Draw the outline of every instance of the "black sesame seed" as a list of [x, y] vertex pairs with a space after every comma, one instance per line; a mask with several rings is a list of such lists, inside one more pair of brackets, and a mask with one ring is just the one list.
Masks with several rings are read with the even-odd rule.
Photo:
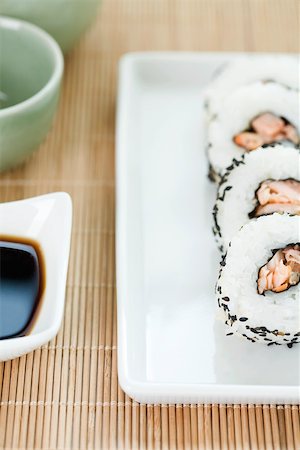
[[227, 186], [224, 190], [222, 196], [218, 195], [217, 200], [224, 201], [227, 190], [228, 191], [232, 189], [232, 186]]
[[243, 160], [236, 160], [234, 157], [233, 159], [233, 164], [238, 167], [240, 164], [245, 164]]
[[227, 333], [226, 336], [230, 336], [233, 335], [233, 332], [229, 332], [231, 333]]
[[220, 227], [217, 220], [217, 216], [218, 208], [217, 204], [215, 204], [213, 210], [212, 214], [214, 223], [214, 229], [217, 234], [221, 237], [222, 237]]
[[222, 257], [222, 259], [220, 263], [221, 266], [224, 267], [226, 266], [226, 255], [225, 253]]
[[222, 297], [222, 300], [228, 302], [230, 301], [230, 299], [227, 295], [226, 297]]
[[245, 317], [241, 317], [240, 316], [239, 321], [244, 322], [248, 320], [249, 319]]

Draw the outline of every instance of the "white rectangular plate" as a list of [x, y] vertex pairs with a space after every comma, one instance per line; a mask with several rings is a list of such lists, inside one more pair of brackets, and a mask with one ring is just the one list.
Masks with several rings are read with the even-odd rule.
[[125, 55], [120, 64], [119, 93], [117, 129], [117, 282], [118, 304], [118, 369], [120, 385], [136, 401], [152, 403], [197, 403], [201, 402], [236, 403], [299, 403], [299, 348], [273, 347], [252, 344], [235, 336], [226, 337], [223, 323], [216, 320], [216, 306], [214, 287], [218, 272], [219, 255], [211, 232], [211, 212], [215, 196], [215, 187], [207, 178], [207, 164], [204, 146], [203, 103], [202, 92], [214, 73], [225, 62], [239, 54], [150, 53]]

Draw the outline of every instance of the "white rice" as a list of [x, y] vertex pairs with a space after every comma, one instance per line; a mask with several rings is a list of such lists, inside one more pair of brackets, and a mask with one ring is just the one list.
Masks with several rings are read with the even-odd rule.
[[272, 82], [266, 84], [259, 82], [238, 89], [224, 100], [215, 117], [210, 122], [208, 128], [208, 155], [211, 166], [214, 172], [220, 176], [224, 173], [225, 168], [230, 165], [233, 159], [238, 159], [246, 150], [236, 145], [233, 140], [234, 136], [249, 128], [250, 122], [257, 116], [268, 111], [278, 116], [283, 117], [296, 127], [299, 134], [299, 100], [298, 93], [283, 86]]
[[239, 229], [248, 222], [254, 219], [249, 219], [249, 213], [253, 211], [257, 204], [255, 193], [261, 183], [267, 179], [280, 180], [292, 178], [300, 182], [300, 150], [295, 148], [281, 144], [258, 149], [246, 154], [234, 163], [226, 173], [223, 178], [218, 190], [216, 203], [214, 209], [214, 216], [215, 222], [213, 231], [219, 246], [226, 250], [230, 241]]
[[272, 250], [282, 248], [292, 243], [300, 242], [300, 217], [296, 216], [273, 214], [274, 215], [261, 217], [246, 224], [233, 238], [223, 265], [216, 288], [219, 306], [224, 312], [227, 325], [230, 333], [236, 333], [254, 342], [258, 342], [270, 345], [273, 343], [290, 345], [300, 341], [300, 284], [296, 285], [281, 293], [266, 292], [264, 296], [257, 293], [257, 283], [258, 271], [272, 256]]
[[238, 88], [259, 81], [274, 81], [295, 90], [299, 89], [299, 84], [300, 80], [299, 76], [300, 72], [299, 57], [292, 55], [273, 55], [275, 56], [255, 54], [257, 55], [247, 55], [225, 65], [205, 91], [205, 98], [208, 108], [208, 114], [211, 116], [220, 110], [220, 106], [226, 97]]

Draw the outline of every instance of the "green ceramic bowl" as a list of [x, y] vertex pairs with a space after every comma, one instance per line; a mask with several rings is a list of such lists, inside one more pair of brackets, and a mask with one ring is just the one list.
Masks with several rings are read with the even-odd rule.
[[0, 170], [2, 171], [20, 163], [33, 151], [38, 147], [45, 137], [51, 125], [58, 101], [61, 81], [63, 72], [63, 56], [59, 47], [52, 37], [32, 24], [10, 18], [0, 17], [0, 149]]
[[101, 0], [0, 0], [0, 14], [25, 20], [35, 24], [46, 31], [55, 38], [61, 47], [64, 53], [68, 52], [74, 44], [96, 16], [96, 12]]

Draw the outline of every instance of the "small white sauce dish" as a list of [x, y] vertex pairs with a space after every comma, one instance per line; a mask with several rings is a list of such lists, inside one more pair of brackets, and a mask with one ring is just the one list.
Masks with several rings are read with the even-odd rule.
[[13, 242], [13, 237], [30, 239], [38, 243], [43, 253], [45, 269], [45, 287], [41, 301], [41, 305], [33, 326], [28, 335], [6, 339], [0, 341], [0, 362], [18, 357], [30, 352], [51, 340], [57, 334], [62, 320], [64, 309], [66, 284], [70, 247], [72, 220], [72, 202], [68, 193], [58, 192], [22, 200], [0, 204], [0, 236], [8, 236]]

